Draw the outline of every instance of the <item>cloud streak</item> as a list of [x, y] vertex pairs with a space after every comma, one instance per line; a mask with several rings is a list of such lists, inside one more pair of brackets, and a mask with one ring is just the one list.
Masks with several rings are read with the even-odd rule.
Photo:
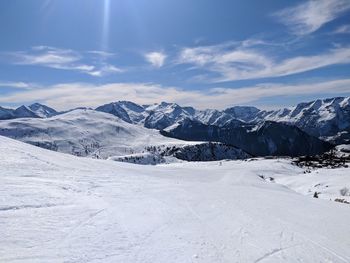
[[346, 25], [343, 25], [337, 28], [334, 32], [336, 34], [350, 34], [350, 24]]
[[75, 83], [59, 84], [37, 89], [23, 91], [1, 96], [0, 103], [21, 104], [31, 103], [35, 101], [41, 102], [60, 110], [64, 110], [80, 106], [95, 107], [112, 101], [123, 100], [128, 100], [143, 104], [150, 104], [163, 101], [174, 102], [184, 105], [189, 105], [194, 106], [200, 109], [211, 108], [222, 109], [234, 105], [253, 103], [265, 98], [299, 95], [310, 95], [312, 94], [320, 96], [323, 94], [350, 94], [350, 79], [342, 79], [338, 80], [303, 84], [289, 85], [281, 84], [264, 84], [236, 89], [224, 88], [215, 88], [205, 91], [191, 91], [173, 87], [165, 87], [153, 84], [137, 83], [113, 83], [101, 85], [94, 85], [83, 83]]
[[34, 85], [30, 83], [20, 82], [0, 82], [0, 88], [4, 88], [17, 89], [22, 89], [27, 90], [25, 89], [30, 89], [34, 88]]
[[[10, 58], [11, 62], [16, 65], [38, 66], [62, 70], [76, 71], [82, 73], [97, 77], [105, 76], [105, 75], [122, 72], [123, 70], [105, 62], [106, 58], [111, 56], [113, 54], [99, 51], [90, 51], [83, 55], [84, 54], [68, 49], [62, 49], [45, 46], [37, 46], [28, 51], [24, 51], [12, 52], [7, 54]], [[90, 59], [87, 54], [102, 57], [102, 62], [91, 61], [95, 62], [84, 63], [83, 61]]]
[[217, 45], [213, 46], [209, 46], [190, 48], [183, 48], [180, 53], [176, 63], [185, 64], [190, 64], [196, 69], [201, 69], [214, 74], [218, 77], [205, 78], [206, 81], [217, 82], [231, 81], [249, 79], [269, 78], [285, 76], [300, 73], [333, 65], [350, 63], [350, 47], [340, 47], [315, 55], [298, 56], [284, 59], [278, 59], [254, 47], [250, 47], [231, 45]]
[[325, 24], [335, 19], [341, 15], [345, 12], [350, 9], [350, 0], [310, 0], [302, 3], [298, 5], [284, 9], [274, 14], [275, 17], [289, 28], [293, 34], [301, 36], [309, 34], [314, 32], [321, 28]]

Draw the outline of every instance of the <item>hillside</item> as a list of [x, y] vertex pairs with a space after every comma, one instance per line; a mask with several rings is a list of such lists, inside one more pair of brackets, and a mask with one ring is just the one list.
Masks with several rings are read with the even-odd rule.
[[[118, 117], [105, 113], [87, 109], [78, 109], [49, 118], [24, 118], [13, 120], [0, 121], [0, 135], [6, 136], [44, 148], [65, 153], [81, 156], [85, 156], [105, 159], [109, 158], [115, 160], [143, 164], [154, 164], [180, 160], [191, 161], [194, 154], [197, 160], [207, 161], [211, 160], [234, 159], [242, 159], [250, 156], [239, 149], [228, 145], [215, 144], [212, 150], [208, 143], [183, 141], [162, 136], [157, 130], [147, 129], [141, 126], [128, 123]], [[167, 157], [176, 156], [177, 159]]]
[[101, 158], [106, 158], [110, 156], [117, 156], [131, 154], [143, 151], [145, 147], [150, 146], [181, 144], [185, 143], [178, 140], [164, 137], [157, 131], [144, 128], [140, 126], [130, 124], [112, 115], [92, 110], [79, 109], [49, 118], [42, 119], [36, 118], [31, 118], [1, 121], [0, 124], [0, 135], [6, 136], [48, 149], [80, 156], [93, 156]]
[[[350, 262], [349, 222], [350, 212], [349, 205], [330, 201], [339, 195], [339, 191], [350, 178], [345, 171], [319, 169], [321, 177], [305, 175], [303, 169], [293, 166], [287, 160], [268, 160], [197, 163], [182, 163], [148, 167], [87, 158], [80, 158], [39, 148], [0, 136], [0, 181], [2, 188], [0, 195], [0, 223], [1, 227], [0, 254], [1, 262], [148, 262], [200, 262], [204, 263], [221, 262], [325, 262]], [[324, 182], [320, 188], [328, 189], [323, 199], [323, 194], [317, 199], [311, 197], [312, 193], [302, 192], [309, 187], [299, 188], [302, 177], [311, 185]], [[295, 187], [301, 195], [279, 183], [280, 181], [291, 187]], [[275, 178], [276, 183], [268, 178]]]
[[235, 146], [254, 156], [290, 156], [313, 155], [322, 153], [331, 149], [332, 145], [318, 139], [300, 130], [299, 128], [281, 123], [268, 121], [256, 124], [243, 124], [239, 121], [227, 122], [224, 126], [206, 125], [197, 121], [186, 119], [185, 120], [167, 128], [161, 132], [163, 135], [184, 140], [195, 141], [213, 141], [220, 142]]

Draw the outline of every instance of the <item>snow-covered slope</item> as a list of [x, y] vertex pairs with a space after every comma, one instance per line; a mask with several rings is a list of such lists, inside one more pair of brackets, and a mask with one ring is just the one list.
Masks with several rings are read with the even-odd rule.
[[96, 110], [112, 114], [130, 123], [138, 124], [141, 123], [144, 127], [148, 128], [161, 130], [173, 124], [186, 118], [193, 117], [197, 112], [194, 108], [190, 107], [182, 107], [175, 103], [171, 103], [163, 102], [150, 105], [142, 106], [129, 101], [119, 101], [117, 102], [109, 103], [96, 108]]
[[45, 105], [38, 103], [34, 103], [27, 107], [38, 116], [42, 118], [46, 118], [51, 117], [58, 114], [58, 112], [52, 108], [49, 107]]
[[161, 136], [158, 131], [144, 128], [136, 125], [130, 124], [110, 114], [105, 113], [92, 110], [74, 110], [67, 113], [44, 119], [39, 119], [31, 118], [0, 121], [0, 134], [9, 137], [49, 149], [61, 152], [82, 156], [93, 156], [101, 158], [106, 158], [110, 156], [118, 156], [142, 152], [147, 146], [168, 145], [181, 145], [189, 143]]
[[38, 118], [40, 117], [29, 108], [29, 107], [22, 105], [13, 111], [14, 117], [17, 118]]
[[301, 103], [294, 107], [289, 109], [286, 109], [270, 113], [266, 113], [265, 119], [282, 122], [286, 122], [295, 125], [309, 134], [338, 143], [350, 142], [350, 97], [343, 98], [342, 96], [337, 98], [334, 98], [322, 100], [318, 100], [306, 103]]
[[182, 107], [175, 103], [163, 103], [143, 106], [130, 102], [124, 101], [107, 104], [96, 109], [113, 114], [131, 123], [138, 123], [143, 124], [146, 128], [164, 129], [172, 125], [185, 119], [193, 119], [209, 125], [224, 126], [228, 121], [237, 120], [244, 122], [256, 122], [269, 121], [282, 122], [294, 125], [311, 135], [330, 141], [336, 144], [350, 142], [350, 97], [339, 97], [302, 103], [294, 107], [270, 111], [260, 110], [255, 107], [243, 106], [235, 106], [222, 111], [216, 110], [198, 110], [191, 107]]
[[246, 122], [250, 122], [255, 120], [260, 110], [255, 107], [245, 106], [235, 106], [224, 110], [223, 114], [224, 113], [225, 113], [231, 116], [231, 118], [240, 120]]
[[156, 129], [160, 130], [165, 128], [177, 122], [187, 118], [191, 118], [195, 115], [195, 110], [191, 107], [182, 107], [175, 103], [171, 103], [161, 102], [163, 103], [151, 105], [147, 107], [146, 110], [149, 114], [144, 121], [144, 126], [148, 128]]
[[14, 114], [12, 109], [8, 109], [3, 107], [0, 107], [0, 120], [3, 120], [10, 119], [14, 118]]
[[[46, 150], [0, 136], [0, 262], [114, 262], [137, 263], [190, 262], [213, 263], [250, 262], [350, 262], [350, 230], [349, 226], [350, 210], [348, 205], [299, 194], [279, 184], [261, 178], [292, 178], [296, 180], [302, 176], [307, 177], [300, 168], [293, 166], [286, 160], [266, 160], [199, 163], [181, 163], [148, 167], [73, 156]], [[329, 189], [338, 189], [348, 185], [350, 172], [339, 170], [345, 180], [333, 180], [338, 170], [326, 170], [320, 179], [330, 184]], [[316, 174], [312, 177], [318, 183]]]
[[0, 120], [5, 120], [19, 118], [45, 118], [53, 116], [57, 114], [58, 114], [55, 110], [47, 106], [37, 103], [35, 103], [28, 106], [23, 105], [15, 109], [8, 109], [1, 107], [0, 108]]
[[[261, 110], [254, 107], [244, 106], [235, 106], [222, 111], [216, 110], [198, 110], [191, 107], [182, 107], [175, 103], [168, 103], [164, 102], [151, 105], [139, 105], [129, 101], [120, 101], [106, 104], [96, 108], [96, 110], [114, 115], [129, 123], [136, 124], [148, 128], [161, 130], [184, 120], [189, 119], [200, 122], [207, 125], [223, 126], [232, 121], [241, 121], [243, 126], [246, 123], [259, 123], [267, 121], [281, 122], [296, 126], [308, 134], [330, 142], [336, 144], [350, 143], [350, 97], [338, 97], [329, 99], [310, 101], [312, 102], [301, 103], [294, 107], [270, 111]], [[36, 103], [28, 107], [22, 106], [15, 110], [0, 108], [0, 119], [8, 119], [28, 117], [49, 117], [54, 115], [63, 113], [58, 113], [53, 109], [41, 104]]]
[[30, 118], [25, 118], [13, 120], [8, 120], [0, 122], [0, 134], [9, 137], [23, 141], [43, 148], [79, 156], [87, 156], [104, 159], [109, 158], [113, 160], [124, 161], [141, 164], [154, 164], [175, 161], [171, 156], [187, 161], [199, 160], [206, 161], [228, 159], [242, 159], [250, 156], [241, 150], [229, 145], [194, 142], [183, 141], [166, 137], [160, 134], [159, 131], [145, 128], [141, 126], [128, 123], [118, 117], [102, 112], [85, 109], [75, 110], [49, 118], [42, 119]]
[[97, 111], [108, 113], [113, 115], [125, 121], [126, 122], [131, 123], [133, 122], [125, 108], [122, 103], [118, 102], [114, 103], [112, 103], [106, 104], [96, 108], [96, 112]]

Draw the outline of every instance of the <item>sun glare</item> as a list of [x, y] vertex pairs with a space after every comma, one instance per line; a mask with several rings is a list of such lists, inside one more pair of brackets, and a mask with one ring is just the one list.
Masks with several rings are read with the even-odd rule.
[[104, 0], [103, 7], [103, 19], [102, 38], [102, 48], [103, 50], [107, 50], [108, 49], [109, 35], [110, 17], [110, 0]]

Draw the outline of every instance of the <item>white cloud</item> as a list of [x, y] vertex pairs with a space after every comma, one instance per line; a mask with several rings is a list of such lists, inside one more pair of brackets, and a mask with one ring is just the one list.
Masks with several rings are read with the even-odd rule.
[[116, 73], [120, 73], [124, 72], [123, 70], [112, 65], [106, 64], [105, 64], [97, 70], [87, 72], [87, 74], [88, 74], [92, 76], [100, 77], [111, 74]]
[[4, 88], [21, 89], [30, 89], [34, 87], [34, 85], [30, 83], [20, 82], [0, 82], [0, 88]]
[[341, 15], [346, 11], [350, 9], [350, 0], [310, 0], [302, 3], [296, 6], [284, 9], [276, 13], [275, 16], [284, 24], [290, 28], [292, 33], [296, 35], [306, 35], [318, 30], [320, 28], [325, 24], [335, 19]]
[[95, 107], [116, 100], [129, 100], [141, 104], [149, 104], [164, 101], [175, 102], [181, 105], [190, 105], [200, 109], [211, 108], [222, 109], [234, 105], [252, 103], [264, 98], [284, 96], [289, 96], [313, 94], [319, 97], [325, 94], [334, 96], [338, 94], [350, 94], [350, 79], [341, 79], [339, 80], [302, 84], [291, 85], [277, 84], [263, 84], [255, 86], [236, 89], [224, 88], [214, 88], [207, 91], [195, 91], [185, 90], [174, 87], [163, 87], [159, 85], [140, 83], [113, 83], [102, 85], [94, 85], [83, 83], [77, 83], [59, 84], [43, 88], [22, 91], [6, 95], [0, 96], [0, 103], [23, 104], [39, 101], [55, 108], [59, 110], [63, 110], [80, 106]]
[[[88, 63], [82, 62], [89, 59], [89, 57], [84, 56], [80, 53], [69, 49], [61, 49], [52, 47], [44, 46], [34, 46], [31, 51], [26, 52], [22, 51], [9, 53], [11, 59], [13, 64], [20, 65], [30, 65], [39, 66], [63, 70], [67, 70], [76, 71], [98, 77], [114, 73], [118, 73], [122, 72], [122, 70], [112, 65], [105, 62], [102, 63], [92, 60]], [[89, 54], [96, 55], [105, 59], [108, 57], [112, 56], [112, 54], [101, 51], [90, 51], [86, 53]]]
[[87, 52], [87, 53], [93, 54], [97, 56], [99, 56], [103, 58], [106, 58], [115, 56], [115, 54], [113, 53], [108, 52], [104, 51], [96, 50], [92, 50]]
[[165, 61], [167, 57], [165, 53], [163, 52], [149, 52], [151, 53], [146, 53], [144, 56], [147, 62], [148, 62], [153, 66], [157, 68], [159, 68], [163, 66]]
[[339, 34], [350, 34], [350, 26], [349, 24], [347, 25], [343, 25], [337, 28], [334, 32], [334, 33]]
[[258, 49], [250, 48], [246, 48], [243, 46], [232, 46], [219, 45], [212, 46], [189, 48], [182, 49], [177, 60], [178, 63], [190, 64], [197, 68], [205, 70], [208, 72], [214, 73], [218, 76], [209, 78], [211, 79], [203, 78], [207, 81], [215, 82], [230, 81], [248, 79], [253, 79], [285, 76], [312, 70], [332, 65], [350, 63], [350, 47], [337, 48], [315, 55], [293, 57], [285, 59], [277, 59], [270, 55], [265, 53]]

